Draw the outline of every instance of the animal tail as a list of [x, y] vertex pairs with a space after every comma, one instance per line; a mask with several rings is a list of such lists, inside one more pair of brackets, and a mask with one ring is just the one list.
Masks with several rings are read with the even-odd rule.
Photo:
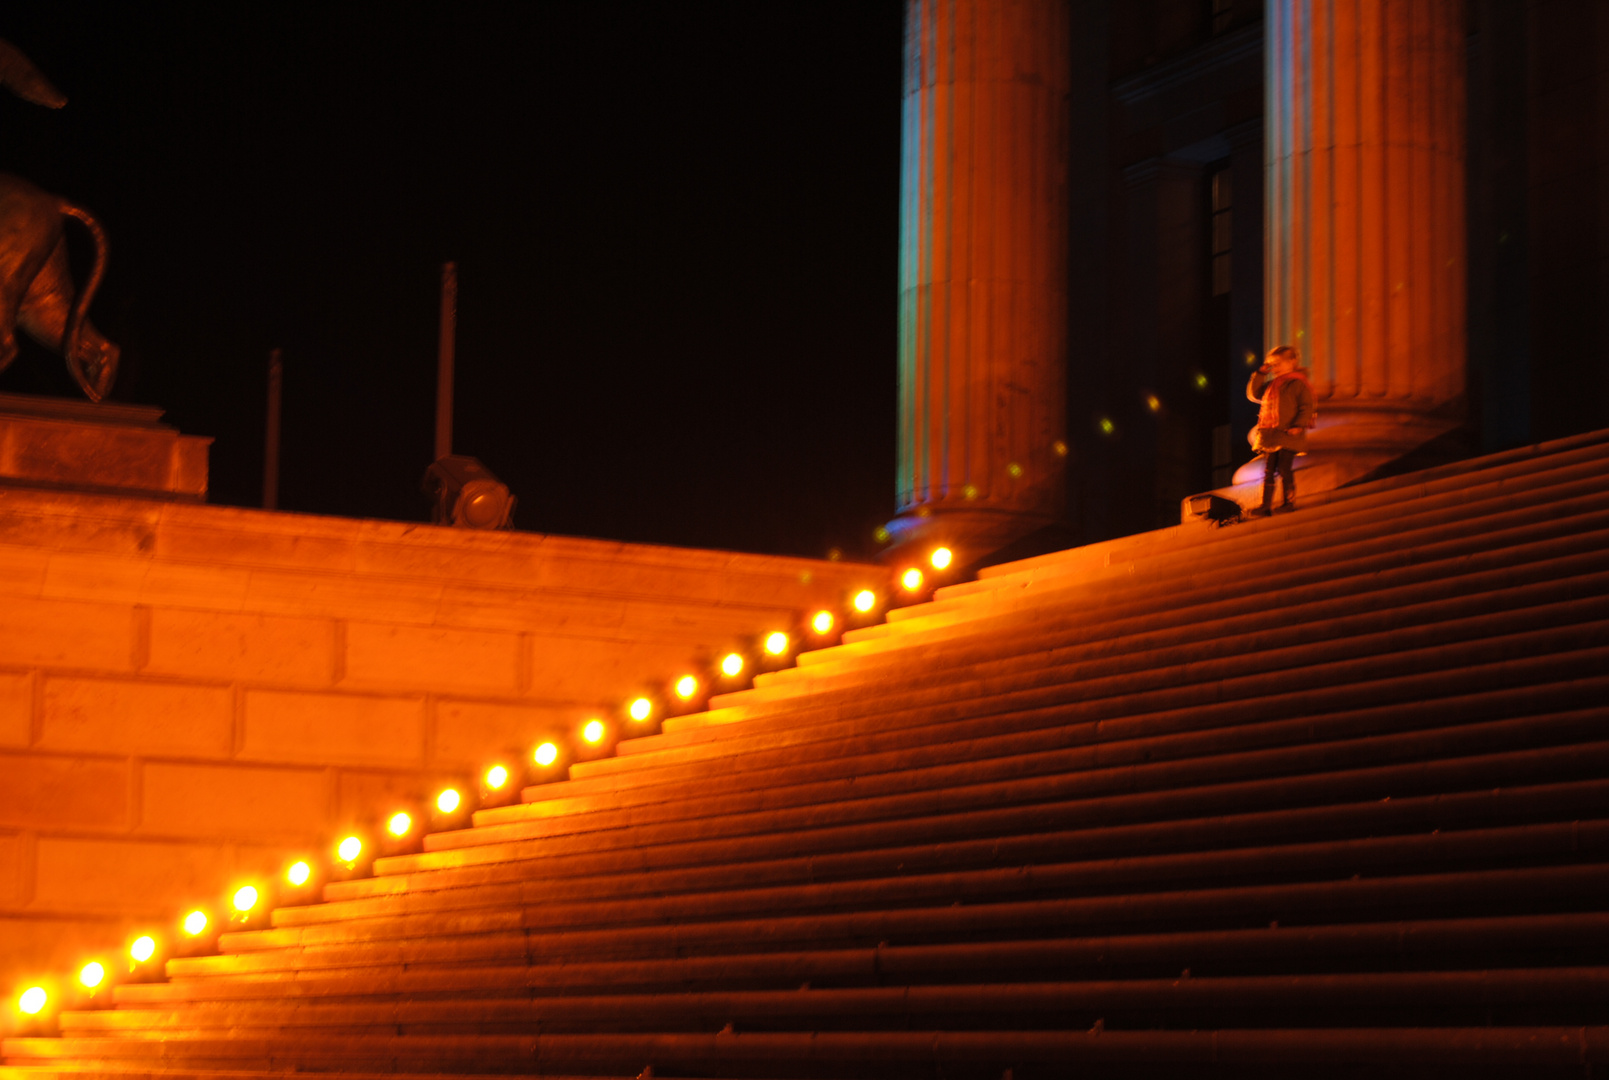
[[89, 386], [80, 369], [78, 342], [91, 303], [105, 273], [109, 247], [106, 233], [96, 218], [86, 210], [62, 200], [60, 206], [61, 212], [80, 221], [90, 233], [94, 241], [96, 254], [93, 267], [72, 311], [62, 341], [63, 354], [70, 369], [92, 399], [98, 401], [101, 395]]

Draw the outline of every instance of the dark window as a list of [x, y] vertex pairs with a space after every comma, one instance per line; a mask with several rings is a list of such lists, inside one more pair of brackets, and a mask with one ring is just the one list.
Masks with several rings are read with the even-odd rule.
[[1227, 295], [1231, 290], [1232, 222], [1232, 171], [1227, 166], [1211, 175], [1211, 263], [1212, 297]]

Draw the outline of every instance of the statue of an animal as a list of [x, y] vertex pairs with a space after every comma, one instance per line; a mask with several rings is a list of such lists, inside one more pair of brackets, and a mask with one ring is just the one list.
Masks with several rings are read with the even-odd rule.
[[[91, 401], [102, 401], [115, 382], [120, 354], [118, 347], [103, 337], [85, 316], [104, 273], [108, 246], [102, 226], [86, 211], [15, 176], [0, 174], [0, 370], [7, 368], [19, 351], [15, 332], [19, 327], [37, 342], [62, 354], [70, 372]], [[93, 268], [77, 300], [69, 269], [63, 225], [67, 216], [80, 220], [94, 237], [96, 255]]]

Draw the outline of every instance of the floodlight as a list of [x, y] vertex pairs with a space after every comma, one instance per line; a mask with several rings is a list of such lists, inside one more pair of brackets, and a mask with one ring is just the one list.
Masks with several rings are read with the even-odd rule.
[[35, 1016], [42, 1012], [48, 1000], [48, 995], [44, 988], [36, 985], [25, 989], [19, 997], [18, 1002], [18, 1009], [23, 1013], [30, 1016]]
[[934, 569], [942, 571], [948, 568], [953, 560], [953, 552], [948, 547], [939, 547], [930, 554], [930, 563]]
[[434, 498], [432, 521], [437, 524], [476, 529], [501, 529], [509, 527], [516, 501], [506, 486], [475, 458], [461, 455], [448, 455], [440, 458], [426, 470], [423, 485], [425, 492]]
[[458, 810], [462, 801], [460, 794], [456, 789], [448, 788], [439, 793], [436, 800], [436, 807], [441, 814], [451, 814]]
[[728, 677], [735, 677], [742, 672], [744, 665], [743, 657], [736, 653], [729, 653], [722, 659], [720, 668], [723, 674]]
[[646, 721], [652, 713], [652, 704], [648, 698], [640, 697], [630, 703], [628, 711], [631, 718], [636, 721]]
[[811, 622], [812, 629], [819, 635], [824, 635], [830, 633], [834, 627], [835, 621], [833, 614], [826, 610], [821, 610], [814, 615]]
[[106, 970], [103, 964], [97, 961], [91, 961], [82, 967], [78, 975], [79, 982], [86, 989], [93, 990], [100, 986], [106, 975]]
[[537, 765], [545, 768], [554, 764], [558, 757], [558, 748], [556, 744], [550, 741], [540, 744], [534, 751], [533, 758]]

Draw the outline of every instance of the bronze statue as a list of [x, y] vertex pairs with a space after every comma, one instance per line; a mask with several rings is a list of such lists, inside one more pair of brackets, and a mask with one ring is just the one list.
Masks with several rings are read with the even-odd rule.
[[[108, 247], [103, 229], [90, 213], [15, 176], [0, 174], [0, 370], [4, 370], [18, 355], [17, 327], [42, 344], [62, 354], [73, 377], [91, 401], [102, 401], [115, 382], [120, 351], [90, 324], [85, 314], [104, 274]], [[0, 83], [26, 100], [57, 109], [67, 101], [23, 54], [9, 43], [0, 39]], [[75, 217], [87, 227], [96, 242], [94, 267], [75, 305], [64, 234], [64, 217]]]

